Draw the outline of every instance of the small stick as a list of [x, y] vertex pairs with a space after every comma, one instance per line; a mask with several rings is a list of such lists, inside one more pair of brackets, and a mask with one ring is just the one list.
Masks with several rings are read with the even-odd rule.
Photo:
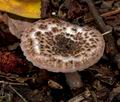
[[118, 51], [115, 45], [114, 40], [114, 39], [111, 32], [112, 32], [112, 28], [111, 31], [108, 35], [108, 32], [111, 30], [109, 29], [108, 28], [105, 24], [102, 18], [99, 14], [92, 0], [81, 0], [85, 2], [86, 2], [92, 15], [93, 15], [93, 19], [94, 18], [96, 22], [99, 27], [99, 30], [104, 34], [102, 35], [107, 35], [105, 36], [104, 36], [106, 43], [106, 50], [105, 48], [106, 53], [110, 55], [111, 59], [117, 52], [118, 54]]
[[5, 84], [14, 85], [18, 85], [29, 86], [25, 83], [16, 83], [5, 81], [0, 81], [0, 84]]
[[[120, 8], [118, 8], [118, 9], [104, 13], [99, 16], [106, 18], [104, 17], [107, 17], [120, 13]], [[84, 20], [86, 24], [87, 23], [94, 21], [94, 17], [93, 19], [92, 17]]]
[[9, 86], [20, 98], [25, 102], [27, 102], [27, 100], [20, 94], [10, 85]]
[[101, 32], [103, 33], [107, 31], [108, 31], [108, 30], [102, 18], [97, 11], [95, 6], [92, 0], [82, 0], [87, 3], [88, 6], [91, 13], [96, 21], [96, 22], [98, 25]]
[[113, 30], [109, 30], [103, 33], [101, 34], [104, 36], [111, 33], [112, 31]]
[[48, 13], [50, 6], [50, 0], [41, 0], [42, 5], [41, 12], [42, 18], [45, 18], [49, 16], [49, 13]]

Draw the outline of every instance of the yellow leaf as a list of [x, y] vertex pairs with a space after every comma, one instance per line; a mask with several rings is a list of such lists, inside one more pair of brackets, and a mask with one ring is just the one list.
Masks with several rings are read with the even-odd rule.
[[23, 17], [32, 18], [40, 18], [41, 16], [41, 0], [0, 0], [0, 10], [3, 11], [18, 15]]

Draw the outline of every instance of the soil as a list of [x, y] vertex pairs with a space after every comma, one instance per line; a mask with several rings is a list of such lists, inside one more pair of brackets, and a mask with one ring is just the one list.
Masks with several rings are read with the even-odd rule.
[[[120, 102], [120, 1], [118, 0], [60, 0], [43, 0], [44, 4], [43, 8], [42, 8], [44, 12], [42, 16], [44, 18], [53, 17], [57, 17], [66, 21], [82, 26], [87, 25], [96, 27], [103, 35], [106, 43], [104, 54], [100, 60], [96, 64], [85, 70], [78, 72], [79, 76], [80, 77], [73, 81], [79, 81], [80, 86], [72, 86], [73, 84], [66, 81], [66, 75], [63, 73], [56, 73], [50, 72], [46, 70], [40, 69], [32, 65], [32, 63], [27, 60], [24, 55], [19, 45], [20, 44], [20, 40], [10, 33], [9, 29], [9, 25], [3, 21], [4, 18], [0, 18], [0, 102]], [[26, 18], [16, 17], [21, 19], [19, 20], [26, 20]], [[33, 20], [27, 20], [33, 22], [39, 19]], [[1, 15], [7, 13], [5, 12], [1, 12]], [[11, 18], [11, 13], [7, 15]], [[73, 77], [75, 76], [71, 76], [71, 78]]]

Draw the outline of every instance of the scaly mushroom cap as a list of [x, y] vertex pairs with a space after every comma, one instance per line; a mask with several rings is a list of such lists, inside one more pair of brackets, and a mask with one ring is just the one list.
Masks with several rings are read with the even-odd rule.
[[89, 67], [97, 62], [101, 57], [103, 55], [105, 44], [102, 34], [98, 31], [96, 29], [88, 27], [89, 26], [80, 27], [76, 25], [71, 24], [62, 20], [50, 18], [45, 20], [40, 20], [36, 22], [35, 23], [33, 26], [28, 29], [26, 29], [22, 35], [21, 42], [21, 47], [27, 59], [30, 61], [36, 66], [40, 68], [45, 69], [49, 71], [56, 72], [73, 72], [77, 70], [80, 71]]

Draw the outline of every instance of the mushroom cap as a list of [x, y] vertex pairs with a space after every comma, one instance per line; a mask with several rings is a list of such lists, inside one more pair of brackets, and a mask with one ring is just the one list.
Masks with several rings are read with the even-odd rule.
[[101, 33], [97, 30], [95, 28], [91, 28], [87, 26], [81, 27], [77, 25], [74, 25], [62, 20], [53, 18], [47, 18], [49, 19], [41, 20], [40, 20], [36, 22], [30, 27], [26, 29], [25, 30], [22, 35], [21, 40], [21, 44], [20, 44], [26, 58], [34, 64], [32, 65], [34, 65], [42, 69], [45, 69], [49, 71], [56, 72], [73, 72], [78, 70], [79, 71], [83, 70], [91, 66], [96, 63], [100, 59], [103, 54], [105, 46], [105, 42], [103, 37]]

